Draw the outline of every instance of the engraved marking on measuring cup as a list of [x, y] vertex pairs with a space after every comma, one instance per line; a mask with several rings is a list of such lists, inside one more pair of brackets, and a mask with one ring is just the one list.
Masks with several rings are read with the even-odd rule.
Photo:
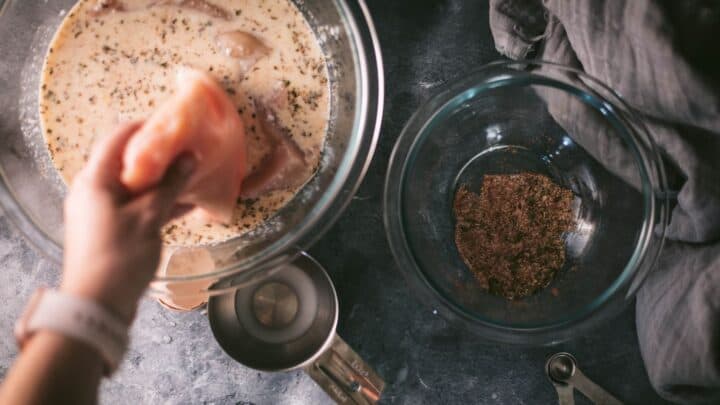
[[344, 403], [348, 401], [349, 397], [344, 393], [342, 389], [338, 387], [338, 385], [334, 383], [330, 383], [330, 389], [334, 392], [337, 397], [337, 399]]
[[357, 359], [353, 359], [351, 363], [350, 364], [352, 368], [362, 376], [366, 378], [370, 377], [369, 376], [369, 373], [363, 366], [362, 362], [361, 362]]

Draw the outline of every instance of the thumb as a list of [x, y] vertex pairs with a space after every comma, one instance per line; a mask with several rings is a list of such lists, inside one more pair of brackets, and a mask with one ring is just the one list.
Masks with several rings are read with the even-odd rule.
[[183, 154], [169, 167], [160, 183], [153, 189], [145, 193], [150, 205], [158, 214], [159, 218], [163, 223], [170, 218], [176, 205], [176, 200], [185, 189], [196, 167], [196, 162], [193, 156], [189, 154]]

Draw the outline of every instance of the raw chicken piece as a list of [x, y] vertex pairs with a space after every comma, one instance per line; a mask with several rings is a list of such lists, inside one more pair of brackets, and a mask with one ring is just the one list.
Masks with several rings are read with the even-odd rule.
[[181, 69], [177, 76], [177, 90], [174, 96], [157, 110], [131, 139], [124, 154], [122, 181], [131, 192], [140, 192], [158, 183], [162, 178], [166, 170], [178, 156], [186, 152], [192, 153], [197, 161], [197, 167], [185, 191], [179, 199], [179, 203], [195, 205], [206, 212], [212, 218], [226, 223], [231, 219], [240, 191], [241, 184], [247, 172], [247, 156], [245, 132], [243, 123], [232, 102], [215, 81], [204, 73], [189, 69]]
[[272, 49], [261, 40], [254, 35], [244, 31], [237, 30], [218, 34], [216, 38], [216, 42], [221, 51], [228, 56], [238, 60], [244, 73], [247, 73], [250, 69], [257, 61], [271, 53]]
[[150, 7], [159, 6], [166, 6], [171, 5], [191, 9], [205, 14], [211, 17], [227, 20], [232, 20], [232, 15], [227, 10], [208, 1], [204, 0], [158, 0], [150, 4]]
[[125, 11], [125, 7], [123, 3], [118, 0], [97, 0], [96, 4], [89, 10], [89, 14], [94, 17], [100, 16], [109, 13], [119, 11], [117, 12]]
[[[211, 273], [216, 267], [215, 260], [208, 250], [201, 247], [188, 249], [165, 247], [161, 254], [160, 276], [167, 277], [188, 276]], [[207, 290], [214, 281], [206, 279], [174, 282], [163, 285], [165, 292], [164, 297], [158, 300], [161, 304], [172, 309], [184, 311], [192, 310], [207, 302]]]
[[[250, 151], [252, 161], [259, 161], [256, 167], [252, 168], [249, 174], [243, 183], [241, 194], [242, 198], [256, 198], [271, 191], [284, 189], [293, 190], [302, 185], [309, 179], [312, 173], [312, 168], [307, 165], [304, 153], [298, 145], [290, 138], [288, 133], [279, 125], [274, 114], [260, 104], [256, 104], [255, 108], [257, 118], [255, 122], [261, 142], [257, 149]], [[258, 159], [259, 154], [263, 155]]]

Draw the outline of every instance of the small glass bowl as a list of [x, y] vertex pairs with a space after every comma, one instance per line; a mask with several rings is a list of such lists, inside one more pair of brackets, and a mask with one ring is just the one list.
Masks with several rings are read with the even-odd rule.
[[[490, 340], [521, 344], [549, 344], [568, 339], [619, 313], [631, 299], [655, 262], [662, 247], [668, 216], [665, 173], [658, 150], [642, 123], [616, 92], [581, 71], [547, 62], [494, 62], [440, 90], [411, 117], [394, 147], [385, 186], [385, 227], [396, 259], [409, 284], [444, 317], [461, 324]], [[566, 262], [548, 287], [531, 296], [511, 301], [484, 291], [459, 256], [454, 240], [455, 220], [451, 205], [456, 191], [462, 184], [479, 193], [484, 174], [507, 174], [526, 172], [541, 173], [573, 191], [575, 227], [564, 235]]]

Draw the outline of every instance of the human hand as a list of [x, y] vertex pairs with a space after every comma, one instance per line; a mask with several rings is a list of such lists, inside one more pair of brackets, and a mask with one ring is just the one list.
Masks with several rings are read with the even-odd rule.
[[86, 166], [74, 179], [65, 203], [65, 234], [62, 291], [95, 300], [130, 323], [133, 317], [140, 298], [153, 277], [159, 262], [161, 247], [160, 229], [169, 219], [190, 208], [176, 205], [176, 199], [183, 190], [195, 166], [194, 158], [183, 155], [170, 167], [161, 182], [153, 188], [137, 195], [130, 195], [120, 181], [123, 151], [132, 134], [141, 126], [136, 123], [123, 126], [114, 134], [101, 141], [92, 154]]

